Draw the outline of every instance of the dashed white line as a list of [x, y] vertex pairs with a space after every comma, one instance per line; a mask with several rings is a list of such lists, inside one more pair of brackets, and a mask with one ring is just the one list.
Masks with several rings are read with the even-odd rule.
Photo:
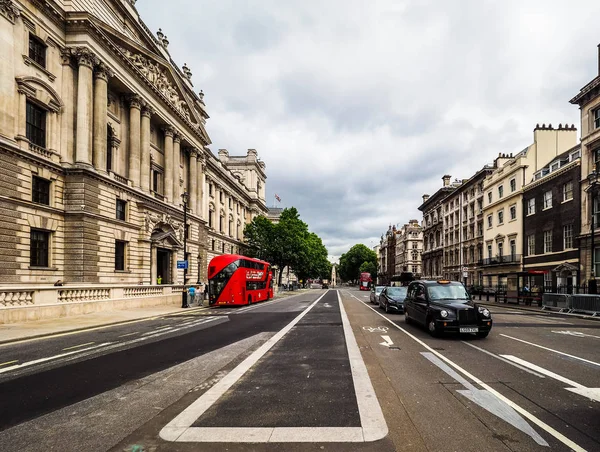
[[514, 340], [533, 346], [546, 350], [565, 356], [585, 362], [593, 365], [600, 366], [600, 363], [599, 363], [579, 357], [553, 349], [546, 347], [530, 342], [514, 337], [506, 335], [501, 333], [500, 336], [502, 336]]

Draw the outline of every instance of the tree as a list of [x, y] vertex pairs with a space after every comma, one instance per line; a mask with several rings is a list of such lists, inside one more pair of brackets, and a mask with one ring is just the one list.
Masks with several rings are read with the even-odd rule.
[[256, 216], [252, 222], [246, 225], [244, 232], [247, 253], [251, 256], [266, 260], [280, 269], [278, 284], [281, 284], [282, 271], [285, 267], [292, 268], [301, 280], [310, 277], [323, 277], [331, 272], [331, 265], [327, 260], [328, 253], [321, 240], [316, 234], [309, 232], [307, 224], [301, 220], [297, 209], [293, 207], [283, 209], [278, 223], [273, 224], [264, 216]]
[[377, 256], [375, 252], [367, 247], [363, 244], [356, 244], [346, 253], [340, 257], [339, 272], [341, 278], [346, 281], [354, 281], [358, 280], [363, 264], [370, 263], [374, 266], [369, 268], [376, 270], [371, 275], [376, 277], [377, 261]]

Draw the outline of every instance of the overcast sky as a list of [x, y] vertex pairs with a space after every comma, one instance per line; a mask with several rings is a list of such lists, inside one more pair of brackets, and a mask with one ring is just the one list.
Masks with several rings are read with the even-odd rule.
[[267, 169], [267, 204], [272, 207], [275, 193], [282, 199], [278, 207], [296, 207], [311, 230], [321, 237], [333, 261], [357, 242], [373, 247], [390, 225], [423, 218], [417, 209], [424, 193], [433, 194], [441, 185], [443, 174], [466, 179], [500, 153], [517, 153], [532, 142], [535, 123], [574, 123], [579, 130], [579, 110], [568, 101], [598, 73], [600, 1], [462, 0], [415, 1], [331, 0], [248, 1], [236, 0], [139, 0], [135, 6], [153, 33], [160, 27], [170, 40], [169, 51], [178, 66], [188, 63], [195, 89], [204, 91], [209, 116], [207, 127], [215, 156], [219, 148], [227, 148], [231, 155], [245, 155], [247, 148], [256, 148]]

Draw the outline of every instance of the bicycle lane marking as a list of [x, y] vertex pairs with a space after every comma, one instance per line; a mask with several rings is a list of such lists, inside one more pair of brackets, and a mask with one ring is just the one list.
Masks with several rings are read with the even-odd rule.
[[466, 377], [483, 388], [506, 404], [524, 417], [528, 419], [568, 447], [575, 451], [581, 452], [585, 452], [585, 449], [574, 442], [514, 402], [458, 365], [448, 358], [425, 343], [421, 340], [380, 313], [373, 308], [364, 304], [359, 298], [348, 292], [349, 295], [358, 301], [363, 305], [384, 319], [396, 328], [405, 334], [441, 360], [461, 373]]
[[194, 423], [282, 338], [323, 298], [324, 294], [320, 297], [291, 322], [253, 353], [221, 380], [201, 396], [164, 427], [159, 434], [161, 438], [167, 441], [188, 442], [319, 442], [360, 442], [373, 441], [383, 438], [387, 433], [387, 426], [369, 378], [357, 344], [352, 332], [338, 292], [338, 299], [353, 381], [361, 423], [361, 427], [242, 427], [233, 429], [229, 427], [192, 427]]

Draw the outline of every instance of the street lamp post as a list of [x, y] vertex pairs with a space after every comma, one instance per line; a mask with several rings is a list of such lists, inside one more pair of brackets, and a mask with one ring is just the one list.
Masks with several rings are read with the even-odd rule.
[[185, 192], [181, 195], [183, 203], [184, 227], [183, 245], [184, 251], [184, 257], [185, 265], [183, 271], [184, 272], [182, 296], [182, 308], [188, 308], [187, 299], [187, 288], [186, 290], [188, 265], [187, 258], [187, 211], [188, 197], [189, 195], [187, 191], [183, 191]]
[[595, 261], [594, 236], [595, 227], [594, 214], [595, 193], [598, 183], [598, 179], [599, 175], [595, 168], [588, 176], [589, 189], [591, 197], [591, 208], [590, 210], [591, 214], [590, 233], [591, 253], [590, 251], [591, 259], [591, 269], [590, 278], [588, 286], [588, 293], [593, 294], [597, 294], [597, 283], [595, 277], [595, 270], [594, 265]]

